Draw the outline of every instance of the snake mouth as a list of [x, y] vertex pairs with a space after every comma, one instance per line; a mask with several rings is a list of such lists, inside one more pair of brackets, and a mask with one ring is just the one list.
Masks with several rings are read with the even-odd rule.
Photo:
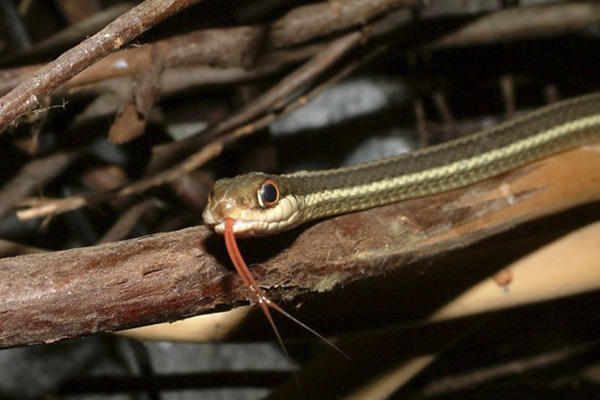
[[217, 233], [223, 235], [225, 231], [225, 222], [224, 220], [222, 221], [209, 226]]
[[[254, 237], [270, 235], [276, 232], [279, 232], [283, 230], [276, 224], [270, 223], [265, 221], [255, 220], [233, 219], [234, 221], [232, 229], [236, 237], [244, 238], [249, 237]], [[209, 226], [218, 234], [225, 235], [225, 220], [223, 220]]]
[[[261, 221], [251, 220], [246, 220], [238, 218], [229, 218], [235, 221], [234, 222], [232, 227], [235, 235], [239, 237], [256, 236], [263, 234], [261, 230], [256, 228], [261, 226]], [[203, 213], [203, 219], [205, 224], [211, 229], [218, 234], [223, 235], [225, 231], [225, 218], [219, 216], [215, 217], [214, 213], [208, 208]]]
[[[232, 228], [234, 234], [238, 237], [247, 237], [260, 236], [266, 234], [256, 227], [261, 225], [259, 221], [248, 221], [239, 219], [235, 219]], [[224, 236], [225, 230], [225, 219], [217, 222], [213, 220], [212, 223], [204, 222], [216, 233]]]
[[[263, 236], [269, 233], [269, 230], [262, 226], [266, 223], [260, 221], [252, 220], [235, 219], [232, 228], [234, 233], [236, 237], [248, 237]], [[220, 234], [224, 234], [225, 230], [225, 219], [214, 226], [214, 231]]]

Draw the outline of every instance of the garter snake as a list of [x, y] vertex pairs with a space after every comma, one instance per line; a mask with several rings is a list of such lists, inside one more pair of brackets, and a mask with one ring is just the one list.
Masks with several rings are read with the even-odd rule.
[[268, 235], [292, 228], [313, 219], [366, 209], [408, 199], [430, 195], [466, 186], [500, 174], [556, 153], [600, 139], [600, 93], [595, 93], [553, 104], [475, 134], [412, 152], [344, 168], [311, 172], [305, 171], [281, 175], [254, 173], [217, 181], [209, 197], [209, 202], [203, 214], [204, 221], [218, 233], [223, 233], [225, 217], [236, 220], [233, 228], [236, 236]]

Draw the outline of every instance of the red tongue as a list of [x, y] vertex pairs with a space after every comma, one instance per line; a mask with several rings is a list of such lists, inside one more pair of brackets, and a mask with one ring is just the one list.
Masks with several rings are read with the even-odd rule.
[[233, 227], [235, 220], [229, 218], [225, 220], [225, 230], [224, 234], [226, 247], [232, 262], [244, 284], [254, 298], [256, 302], [260, 307], [269, 322], [275, 333], [278, 341], [287, 357], [290, 358], [281, 336], [275, 324], [269, 309], [270, 306], [279, 311], [279, 307], [271, 302], [260, 288], [250, 272], [240, 252], [236, 242]]
[[236, 220], [228, 218], [225, 221], [225, 229], [224, 234], [226, 247], [232, 262], [244, 284], [253, 297], [255, 301], [259, 306], [268, 320], [276, 335], [277, 339], [288, 359], [290, 358], [281, 336], [273, 320], [269, 307], [277, 311], [324, 341], [347, 358], [349, 357], [331, 342], [315, 331], [289, 314], [276, 304], [269, 299], [259, 286], [251, 274], [240, 252], [236, 242], [233, 227]]

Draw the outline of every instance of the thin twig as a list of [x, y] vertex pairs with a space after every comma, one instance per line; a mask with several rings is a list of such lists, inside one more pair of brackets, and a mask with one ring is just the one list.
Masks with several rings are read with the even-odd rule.
[[352, 32], [334, 41], [321, 52], [308, 62], [280, 81], [279, 83], [268, 90], [255, 100], [249, 103], [239, 111], [235, 112], [209, 132], [203, 135], [206, 138], [211, 138], [237, 127], [245, 123], [254, 119], [264, 113], [280, 101], [293, 94], [298, 90], [312, 82], [337, 61], [360, 43], [363, 35], [359, 32]]
[[420, 141], [421, 147], [425, 147], [429, 145], [430, 140], [427, 128], [427, 123], [424, 106], [422, 98], [417, 98], [414, 102], [414, 111], [416, 123], [418, 134]]
[[148, 200], [136, 203], [127, 210], [121, 214], [116, 223], [98, 240], [97, 244], [109, 243], [121, 240], [127, 236], [142, 216], [153, 204], [151, 200]]
[[30, 195], [38, 189], [44, 186], [45, 183], [54, 178], [78, 157], [80, 153], [79, 151], [73, 151], [69, 152], [60, 152], [28, 162], [15, 177], [3, 186], [0, 190], [0, 219], [9, 213], [14, 211], [16, 204], [26, 196]]
[[486, 367], [460, 374], [446, 376], [427, 384], [422, 390], [422, 398], [429, 398], [439, 396], [448, 395], [454, 392], [470, 389], [489, 382], [493, 380], [505, 379], [513, 375], [523, 374], [563, 362], [579, 357], [594, 348], [600, 348], [600, 343], [596, 341], [566, 347], [556, 350], [507, 362]]
[[[255, 132], [258, 127], [262, 128], [275, 119], [272, 114], [267, 114], [264, 118], [247, 124], [220, 138], [214, 140], [181, 163], [152, 177], [141, 180], [112, 193], [107, 192], [93, 193], [60, 199], [30, 199], [20, 204], [29, 208], [19, 211], [16, 215], [21, 219], [29, 219], [58, 214], [75, 209], [96, 201], [142, 193], [150, 188], [172, 182], [203, 165], [220, 154], [225, 146], [242, 136]], [[361, 33], [351, 33], [335, 41], [322, 52], [304, 65], [293, 72], [258, 98], [256, 104], [241, 110], [216, 127], [211, 131], [212, 137], [234, 127], [243, 120], [251, 120], [267, 112], [272, 104], [294, 93], [302, 87], [313, 81], [351, 49], [360, 43]], [[307, 98], [302, 98], [298, 104], [303, 104]]]
[[[169, 68], [184, 65], [195, 65], [229, 67], [234, 66], [248, 68], [254, 64], [254, 58], [258, 55], [257, 48], [265, 31], [269, 36], [264, 40], [278, 49], [299, 45], [298, 26], [304, 27], [303, 32], [304, 42], [343, 31], [354, 26], [363, 25], [375, 18], [397, 8], [414, 4], [416, 0], [378, 0], [366, 2], [359, 0], [352, 0], [336, 6], [326, 2], [299, 7], [266, 27], [258, 25], [225, 28], [205, 29], [163, 40], [141, 48], [118, 52], [95, 65], [88, 68], [66, 84], [70, 88], [124, 75], [135, 74], [137, 69], [147, 64], [148, 55], [152, 50], [146, 47], [160, 46], [164, 62]], [[29, 66], [0, 71], [0, 93], [4, 93], [19, 83], [42, 66]], [[90, 46], [89, 39], [70, 51], [80, 48], [92, 51], [85, 46]], [[301, 58], [305, 59], [313, 54], [312, 45], [305, 46], [310, 52]], [[36, 95], [41, 97], [50, 91]], [[276, 54], [277, 50], [265, 54]], [[65, 53], [57, 62], [68, 54]], [[112, 24], [101, 32], [105, 32]]]
[[442, 91], [436, 90], [432, 95], [433, 101], [438, 113], [441, 115], [443, 123], [445, 134], [444, 140], [448, 140], [459, 136], [459, 132], [458, 132], [455, 119], [444, 94]]
[[375, 1], [353, 0], [343, 0], [345, 1], [318, 3], [297, 8], [290, 11], [271, 26], [269, 37], [269, 45], [276, 48], [302, 43], [337, 32], [343, 31], [356, 26], [364, 25], [370, 20], [400, 7], [408, 7], [416, 4], [419, 0], [381, 0]]
[[154, 25], [185, 8], [201, 0], [146, 0], [117, 19], [99, 32], [63, 54], [55, 60], [49, 63], [0, 99], [0, 133], [9, 125], [16, 123], [19, 117], [35, 109], [40, 103], [40, 99], [46, 96], [56, 88], [83, 70], [124, 45]]
[[514, 119], [516, 112], [516, 105], [514, 81], [513, 77], [510, 75], [506, 75], [501, 77], [499, 82], [502, 95], [502, 98], [505, 110], [505, 115], [507, 120]]
[[444, 36], [440, 39], [426, 46], [428, 49], [433, 49], [508, 41], [522, 38], [545, 37], [571, 31], [575, 31], [598, 23], [600, 19], [600, 4], [594, 1], [588, 2], [541, 4], [519, 7], [512, 7], [486, 15], [463, 27]]

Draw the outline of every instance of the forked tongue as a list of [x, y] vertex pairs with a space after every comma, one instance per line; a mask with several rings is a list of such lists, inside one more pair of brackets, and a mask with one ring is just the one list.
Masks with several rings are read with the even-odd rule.
[[277, 339], [287, 358], [291, 361], [289, 354], [270, 312], [270, 307], [322, 340], [341, 354], [346, 358], [350, 358], [344, 352], [323, 336], [288, 313], [275, 303], [270, 300], [259, 286], [251, 274], [240, 252], [236, 242], [233, 227], [236, 220], [228, 218], [225, 221], [225, 230], [224, 234], [226, 247], [232, 262], [244, 284], [264, 314], [276, 335]]

